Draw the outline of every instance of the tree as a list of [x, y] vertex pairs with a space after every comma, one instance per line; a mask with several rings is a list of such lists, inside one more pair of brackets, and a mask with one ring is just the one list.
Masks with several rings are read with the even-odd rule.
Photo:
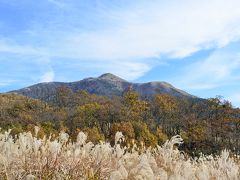
[[164, 133], [161, 127], [158, 127], [156, 131], [156, 136], [158, 140], [159, 145], [161, 143], [167, 142], [165, 141], [169, 139], [167, 135], [167, 134]]
[[75, 128], [79, 128], [81, 129], [87, 127], [91, 128], [94, 127], [99, 127], [99, 114], [102, 106], [97, 103], [89, 103], [91, 104], [86, 104], [81, 106], [77, 106], [74, 113], [72, 121], [68, 122], [72, 124], [69, 125], [72, 126], [72, 130], [77, 129]]
[[179, 134], [180, 132], [181, 123], [178, 114], [179, 116], [179, 105], [176, 99], [176, 98], [166, 94], [159, 94], [154, 97], [152, 105], [152, 110], [155, 117], [157, 117], [157, 124], [158, 122], [160, 126], [161, 125], [163, 131], [171, 135]]
[[115, 136], [115, 135], [118, 131], [122, 132], [125, 137], [126, 141], [128, 142], [133, 139], [135, 138], [135, 134], [134, 129], [131, 123], [129, 122], [122, 122], [120, 123], [113, 123], [111, 126], [111, 134], [110, 139], [111, 137], [111, 142], [114, 142]]
[[97, 143], [99, 143], [99, 141], [104, 141], [104, 135], [100, 133], [97, 127], [90, 128], [86, 127], [88, 128], [84, 128], [83, 131], [84, 132], [87, 134], [88, 138], [87, 140], [90, 142]]
[[71, 89], [65, 86], [64, 86], [57, 88], [56, 92], [55, 95], [56, 93], [54, 100], [53, 100], [56, 105], [60, 107], [66, 107], [71, 105], [72, 101], [72, 97], [73, 93]]
[[139, 99], [139, 94], [135, 92], [128, 92], [124, 95], [123, 100], [123, 102], [122, 113], [125, 118], [123, 118], [127, 121], [145, 121], [148, 117], [147, 118], [148, 114], [149, 106], [148, 102], [144, 101]]
[[139, 122], [133, 122], [132, 125], [133, 123], [134, 133], [135, 131], [135, 136], [138, 141], [138, 142], [142, 142], [145, 143], [146, 146], [152, 146], [152, 147], [156, 145], [157, 144], [157, 140], [156, 136], [153, 136], [155, 135], [151, 133], [146, 124], [147, 123]]

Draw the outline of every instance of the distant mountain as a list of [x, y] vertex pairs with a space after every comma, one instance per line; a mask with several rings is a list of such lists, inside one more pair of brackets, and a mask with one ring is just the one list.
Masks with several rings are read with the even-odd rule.
[[196, 97], [191, 95], [186, 92], [176, 88], [170, 84], [166, 82], [160, 82], [162, 81], [157, 82], [137, 83], [132, 83], [125, 80], [115, 75], [107, 73], [95, 78], [87, 78], [79, 81], [66, 83], [67, 82], [57, 82], [41, 83], [21, 89], [10, 92], [15, 93], [37, 99], [46, 100], [53, 96], [58, 88], [64, 86], [70, 88], [74, 92], [81, 90], [85, 90], [93, 94], [107, 96], [120, 96], [126, 91], [130, 89], [137, 92], [144, 97], [153, 95], [159, 93], [163, 93], [168, 94], [172, 96], [179, 97], [195, 98]]

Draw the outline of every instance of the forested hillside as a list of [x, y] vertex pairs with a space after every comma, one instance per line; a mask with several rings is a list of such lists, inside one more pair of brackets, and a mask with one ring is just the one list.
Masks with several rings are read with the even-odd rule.
[[12, 129], [11, 133], [16, 134], [27, 130], [34, 131], [34, 126], [40, 126], [39, 136], [49, 135], [53, 135], [63, 131], [67, 132], [74, 141], [77, 135], [80, 131], [87, 132], [89, 141], [96, 143], [104, 139], [114, 144], [114, 136], [117, 131], [121, 131], [124, 135], [126, 139], [125, 143], [130, 145], [134, 140], [138, 145], [143, 143], [147, 146], [154, 146], [162, 143], [178, 133], [184, 139], [184, 143], [180, 148], [192, 155], [196, 155], [200, 152], [207, 153], [217, 153], [226, 148], [239, 153], [240, 147], [239, 141], [240, 137], [240, 110], [232, 107], [230, 103], [218, 97], [206, 100], [171, 96], [166, 94], [157, 94], [148, 99], [140, 98], [139, 94], [130, 90], [125, 92], [122, 96], [114, 96], [110, 97], [93, 95], [85, 91], [80, 91], [74, 92], [70, 89], [66, 87], [59, 87], [54, 95], [48, 103], [15, 94], [0, 94], [0, 126], [3, 131], [10, 128]]

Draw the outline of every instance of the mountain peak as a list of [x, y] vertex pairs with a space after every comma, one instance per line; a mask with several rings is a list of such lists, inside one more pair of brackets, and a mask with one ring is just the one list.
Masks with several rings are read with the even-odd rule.
[[56, 95], [57, 89], [63, 86], [68, 87], [72, 92], [76, 92], [80, 90], [84, 90], [92, 94], [104, 96], [120, 96], [127, 90], [131, 87], [132, 91], [138, 92], [141, 97], [150, 97], [156, 94], [168, 94], [177, 97], [181, 97], [196, 98], [186, 92], [181, 90], [174, 87], [170, 84], [165, 82], [158, 82], [136, 83], [132, 83], [125, 80], [113, 74], [109, 73], [106, 73], [96, 78], [89, 78], [74, 82], [60, 82], [44, 83], [38, 84], [25, 88], [18, 90], [10, 92], [15, 93], [34, 98], [48, 101], [50, 99]]
[[126, 82], [127, 81], [113, 74], [109, 73], [104, 73], [106, 74], [103, 74], [97, 78], [101, 79], [113, 81], [118, 81], [122, 82], [122, 81]]

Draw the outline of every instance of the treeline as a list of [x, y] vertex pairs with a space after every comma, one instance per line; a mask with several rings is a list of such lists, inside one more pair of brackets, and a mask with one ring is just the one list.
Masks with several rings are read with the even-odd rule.
[[226, 148], [236, 152], [240, 152], [240, 146], [239, 142], [240, 136], [240, 110], [232, 107], [231, 103], [218, 97], [205, 100], [199, 99], [178, 98], [163, 94], [158, 94], [150, 98], [142, 98], [135, 92], [127, 91], [120, 97], [116, 96], [112, 97], [98, 96], [82, 91], [74, 93], [69, 89], [65, 87], [61, 87], [57, 91], [55, 95], [48, 99], [48, 102], [43, 102], [36, 100], [13, 94], [4, 94], [0, 95], [0, 126], [3, 130], [11, 128], [13, 135], [27, 130], [33, 131], [35, 125], [40, 127], [39, 136], [47, 136], [56, 134], [60, 131], [65, 131], [71, 135], [74, 140], [79, 131], [83, 131], [87, 133], [91, 142], [97, 142], [104, 140], [114, 143], [114, 136], [117, 131], [122, 131], [126, 139], [126, 145], [131, 145], [133, 141], [148, 146], [154, 146], [177, 134], [181, 135], [185, 142], [181, 148], [194, 156], [200, 152], [207, 153], [217, 153]]

